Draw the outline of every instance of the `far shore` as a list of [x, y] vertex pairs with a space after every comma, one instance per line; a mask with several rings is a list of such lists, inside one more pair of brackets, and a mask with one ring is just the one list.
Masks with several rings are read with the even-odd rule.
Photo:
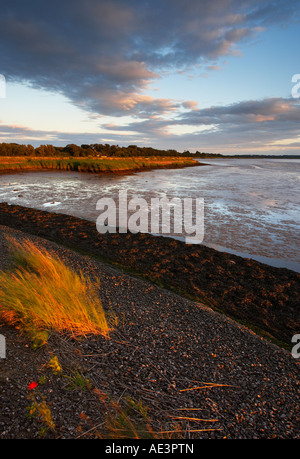
[[176, 157], [153, 157], [149, 158], [139, 157], [111, 157], [113, 158], [105, 157], [65, 157], [61, 158], [37, 157], [0, 157], [0, 174], [5, 174], [21, 172], [27, 172], [51, 170], [84, 172], [95, 173], [124, 174], [155, 169], [174, 169], [179, 168], [203, 166], [205, 164], [191, 158], [185, 157], [180, 158]]

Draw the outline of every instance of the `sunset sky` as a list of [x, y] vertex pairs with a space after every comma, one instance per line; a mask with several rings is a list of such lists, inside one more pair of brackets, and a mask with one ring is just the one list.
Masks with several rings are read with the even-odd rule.
[[54, 145], [104, 143], [126, 146], [132, 144], [158, 148], [232, 154], [300, 154], [300, 100], [294, 75], [300, 75], [300, 1], [236, 0], [86, 0], [43, 1], [5, 0], [1, 2], [0, 23], [0, 72], [6, 79], [6, 95], [0, 99], [0, 142], [14, 142], [34, 145], [50, 144]]

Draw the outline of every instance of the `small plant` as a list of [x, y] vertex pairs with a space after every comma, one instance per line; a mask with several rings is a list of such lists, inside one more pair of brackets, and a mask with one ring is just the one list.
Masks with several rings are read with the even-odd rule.
[[47, 367], [51, 368], [54, 374], [58, 374], [62, 372], [62, 368], [58, 360], [57, 356], [52, 356], [49, 361], [47, 365]]
[[46, 382], [46, 377], [45, 375], [41, 375], [38, 382], [40, 385], [44, 385]]
[[25, 324], [23, 329], [31, 341], [32, 349], [37, 349], [41, 347], [47, 343], [49, 335], [49, 332], [46, 330], [41, 330], [37, 329], [34, 325], [31, 325], [27, 326]]
[[[185, 438], [185, 430], [181, 422], [176, 421], [169, 424], [170, 430], [163, 430], [157, 419], [150, 417], [149, 411], [149, 407], [140, 400], [135, 400], [129, 396], [114, 401], [108, 394], [96, 388], [94, 391], [98, 396], [103, 408], [103, 416], [104, 422], [100, 424], [101, 430], [96, 431], [98, 437], [104, 439], [174, 439], [181, 439]], [[96, 429], [97, 425], [93, 430]]]
[[143, 405], [143, 403], [140, 399], [138, 402], [133, 399], [129, 396], [128, 395], [125, 399], [127, 407], [128, 407], [128, 412], [135, 412], [139, 414], [142, 418], [147, 419], [149, 409], [147, 406]]
[[70, 376], [65, 375], [65, 376], [68, 380], [69, 381], [67, 387], [66, 385], [66, 389], [73, 390], [81, 390], [83, 391], [91, 389], [91, 384], [89, 380], [90, 379], [85, 378], [85, 376], [77, 370], [72, 371], [72, 376]]
[[[29, 419], [38, 418], [43, 425], [40, 432], [41, 435], [44, 436], [48, 428], [55, 432], [55, 425], [53, 421], [51, 411], [49, 406], [46, 401], [46, 397], [41, 397], [41, 395], [37, 392], [35, 390], [38, 385], [36, 382], [33, 382], [28, 385], [28, 388], [31, 392], [28, 398], [31, 402], [31, 405], [27, 409], [28, 411], [27, 416]], [[37, 395], [43, 400], [38, 401]]]
[[144, 405], [141, 401], [136, 402], [130, 396], [118, 401], [111, 400], [108, 395], [96, 388], [95, 391], [98, 395], [100, 400], [103, 404], [105, 411], [104, 415], [105, 419], [105, 424], [102, 430], [99, 434], [100, 438], [128, 438], [135, 439], [158, 438], [151, 427], [151, 420], [148, 414], [148, 407]]
[[38, 400], [33, 400], [31, 405], [28, 408], [28, 417], [30, 418], [34, 418], [37, 416], [39, 419], [44, 425], [41, 429], [41, 434], [44, 435], [47, 431], [48, 428], [55, 432], [55, 425], [53, 421], [50, 408], [47, 403], [45, 398], [40, 402], [36, 401]]

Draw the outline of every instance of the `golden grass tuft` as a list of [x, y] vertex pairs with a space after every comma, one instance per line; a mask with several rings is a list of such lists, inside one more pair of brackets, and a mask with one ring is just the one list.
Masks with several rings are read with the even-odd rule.
[[0, 319], [25, 331], [30, 334], [32, 338], [37, 338], [42, 345], [47, 339], [47, 332], [54, 330], [60, 332], [68, 332], [74, 337], [93, 334], [99, 334], [107, 336], [110, 331], [98, 293], [89, 278], [84, 277], [82, 273], [78, 274], [44, 249], [40, 249], [30, 241], [26, 240], [21, 244], [13, 239], [9, 239], [10, 247], [12, 251], [14, 260], [14, 271], [0, 271]]

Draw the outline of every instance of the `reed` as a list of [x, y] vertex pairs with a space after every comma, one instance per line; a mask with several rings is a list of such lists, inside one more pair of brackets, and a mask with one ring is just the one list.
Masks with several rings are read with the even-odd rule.
[[90, 172], [94, 173], [101, 172], [111, 172], [134, 171], [153, 168], [182, 167], [200, 165], [197, 161], [187, 158], [151, 158], [136, 157], [132, 158], [70, 158], [64, 159], [54, 158], [21, 158], [18, 160], [11, 158], [3, 158], [6, 160], [0, 160], [0, 172], [10, 172], [32, 170], [52, 170], [69, 171]]

